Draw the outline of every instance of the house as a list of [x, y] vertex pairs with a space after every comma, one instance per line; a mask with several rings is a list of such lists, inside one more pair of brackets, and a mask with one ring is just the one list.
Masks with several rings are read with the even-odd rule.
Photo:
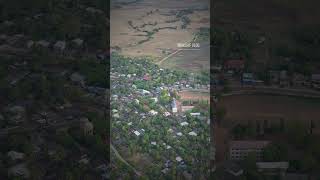
[[308, 174], [293, 173], [287, 173], [284, 179], [287, 180], [309, 180]]
[[24, 120], [25, 122], [26, 114], [26, 108], [22, 106], [16, 105], [17, 106], [12, 106], [7, 108], [6, 110], [9, 122], [9, 124], [13, 124], [16, 125], [23, 122]]
[[116, 113], [112, 115], [114, 116], [112, 117], [119, 119], [120, 117], [121, 116], [117, 113]]
[[104, 12], [102, 10], [91, 7], [87, 7], [86, 10], [88, 12], [93, 14], [97, 13], [98, 14], [103, 14]]
[[23, 160], [25, 156], [25, 154], [23, 153], [18, 152], [14, 151], [9, 151], [7, 154], [7, 155], [12, 161]]
[[70, 80], [82, 86], [83, 88], [85, 85], [85, 77], [80, 74], [76, 72], [72, 74], [71, 73]]
[[152, 92], [142, 89], [141, 91], [142, 95], [150, 95], [151, 93]]
[[140, 132], [136, 131], [132, 132], [137, 136], [140, 136]]
[[151, 110], [150, 109], [149, 114], [153, 116], [158, 114], [158, 112], [153, 110]]
[[236, 160], [234, 161], [243, 160], [250, 154], [248, 153], [254, 153], [256, 156], [257, 160], [261, 160], [262, 158], [263, 149], [271, 142], [267, 141], [255, 141], [257, 140], [249, 141], [243, 141], [239, 140], [241, 141], [231, 141], [229, 145], [229, 156], [230, 160]]
[[153, 100], [155, 103], [158, 102], [158, 98], [156, 97], [150, 99]]
[[191, 116], [200, 116], [202, 114], [199, 112], [195, 112], [197, 113], [190, 113]]
[[32, 48], [34, 45], [35, 44], [34, 41], [30, 40], [29, 40], [26, 45], [27, 45], [27, 48]]
[[289, 79], [287, 73], [287, 71], [286, 70], [282, 70], [281, 72], [280, 70], [279, 80], [280, 86], [285, 86], [283, 87], [288, 86], [289, 86]]
[[171, 104], [172, 110], [173, 113], [177, 113], [178, 111], [176, 100], [174, 97], [173, 100]]
[[238, 177], [242, 175], [244, 171], [243, 170], [239, 165], [235, 163], [230, 161], [229, 163], [229, 161], [224, 164], [225, 171], [236, 177]]
[[177, 162], [181, 162], [183, 159], [179, 156], [177, 156], [176, 159]]
[[186, 126], [190, 123], [186, 122], [183, 122], [179, 124], [182, 126]]
[[242, 76], [242, 84], [249, 85], [253, 85], [255, 81], [253, 75], [253, 73], [243, 73]]
[[302, 87], [300, 86], [304, 86], [306, 84], [306, 80], [307, 80], [305, 76], [303, 74], [295, 73], [294, 75], [293, 73], [292, 81], [292, 85]]
[[84, 164], [84, 165], [88, 164], [90, 160], [87, 156], [88, 155], [82, 155], [80, 160], [79, 161], [78, 160], [79, 164]]
[[222, 68], [222, 66], [213, 66], [210, 68], [214, 71], [212, 72], [221, 72]]
[[66, 47], [66, 42], [64, 41], [57, 41], [53, 46], [54, 50], [59, 51], [64, 51]]
[[83, 44], [83, 40], [79, 38], [75, 38], [77, 39], [73, 39], [72, 42], [74, 44], [78, 47], [82, 46]]
[[164, 112], [164, 116], [167, 117], [171, 115], [171, 113], [169, 112]]
[[320, 89], [320, 74], [312, 74], [311, 77], [311, 86], [316, 89]]
[[101, 164], [98, 166], [96, 168], [97, 171], [104, 172], [108, 171], [108, 166], [107, 165], [103, 163], [104, 164]]
[[225, 70], [231, 70], [236, 71], [238, 72], [243, 70], [245, 66], [245, 64], [244, 60], [227, 60], [224, 65]]
[[192, 110], [194, 107], [195, 106], [181, 106], [181, 111], [184, 112]]
[[146, 74], [143, 76], [143, 80], [148, 81], [152, 80], [151, 79], [150, 75], [148, 74]]
[[82, 130], [85, 136], [86, 135], [93, 135], [93, 128], [94, 130], [93, 124], [88, 120], [89, 119], [84, 117], [80, 119], [80, 125]]
[[287, 170], [289, 166], [289, 163], [287, 162], [257, 162], [256, 165], [258, 172], [261, 172], [262, 174], [269, 175], [282, 175], [280, 176], [284, 177]]
[[279, 71], [271, 70], [269, 72], [269, 79], [271, 84], [278, 84], [280, 79], [280, 75]]
[[153, 141], [152, 140], [151, 145], [155, 145], [156, 147], [157, 143]]
[[50, 42], [43, 40], [39, 40], [41, 41], [37, 41], [36, 44], [36, 45], [44, 48], [48, 48], [50, 46]]
[[197, 136], [197, 134], [193, 131], [192, 131], [188, 133], [190, 136]]
[[183, 134], [180, 132], [176, 133], [178, 136], [182, 136]]

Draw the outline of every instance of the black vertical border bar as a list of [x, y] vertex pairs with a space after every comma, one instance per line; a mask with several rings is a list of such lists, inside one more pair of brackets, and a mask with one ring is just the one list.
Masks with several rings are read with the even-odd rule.
[[214, 41], [213, 43], [214, 37], [214, 0], [213, 0], [211, 1], [210, 2], [210, 109], [210, 146], [211, 144], [210, 151], [210, 176], [213, 177], [213, 175], [215, 168], [215, 149], [214, 132], [214, 128], [215, 124], [213, 114], [214, 114], [215, 106], [214, 97], [214, 93], [213, 74], [212, 66], [213, 66], [215, 60], [213, 55], [214, 51]]
[[110, 43], [110, 0], [105, 0], [107, 1], [106, 14], [106, 34], [107, 32], [106, 39], [107, 43], [106, 44], [106, 74], [107, 88], [105, 96], [105, 119], [107, 122], [107, 127], [106, 132], [107, 130], [107, 136], [105, 140], [107, 142], [105, 142], [108, 150], [107, 157], [108, 164], [110, 165], [110, 142], [111, 136], [110, 131], [111, 133], [110, 118], [110, 60], [111, 56]]

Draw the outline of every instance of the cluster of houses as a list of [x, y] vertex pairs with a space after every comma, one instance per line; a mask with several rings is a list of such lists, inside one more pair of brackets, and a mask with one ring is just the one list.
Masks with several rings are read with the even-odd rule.
[[8, 35], [6, 34], [1, 34], [0, 37], [0, 44], [3, 45], [20, 48], [30, 48], [38, 47], [45, 48], [50, 48], [57, 51], [63, 51], [67, 49], [67, 48], [71, 49], [72, 48], [76, 49], [77, 48], [83, 48], [84, 42], [84, 40], [80, 38], [75, 38], [69, 41], [62, 40], [58, 40], [54, 42], [43, 39], [37, 40], [33, 40], [29, 37], [27, 35], [21, 34]]
[[304, 180], [308, 180], [309, 178], [308, 174], [301, 173], [289, 172], [289, 162], [285, 161], [271, 162], [265, 162], [262, 158], [264, 149], [268, 147], [271, 143], [270, 141], [258, 140], [237, 140], [233, 141], [230, 141], [228, 145], [229, 146], [228, 153], [228, 160], [223, 163], [221, 167], [220, 167], [215, 171], [220, 171], [219, 175], [218, 177], [225, 180], [238, 180], [242, 179], [244, 174], [244, 169], [242, 165], [241, 167], [240, 161], [244, 160], [251, 155], [255, 155], [257, 171], [267, 177], [271, 178], [276, 177], [280, 177], [281, 180], [291, 180], [295, 179]]
[[[142, 127], [140, 123], [149, 121], [154, 117], [160, 117], [167, 122], [171, 122], [177, 124], [177, 126], [191, 128], [187, 132], [183, 132], [176, 127], [172, 127], [167, 130], [170, 135], [175, 139], [178, 139], [184, 137], [199, 137], [199, 133], [197, 129], [193, 128], [186, 117], [186, 113], [188, 113], [192, 116], [199, 117], [203, 114], [199, 112], [189, 112], [195, 107], [190, 105], [186, 106], [182, 106], [178, 99], [174, 98], [174, 94], [183, 88], [191, 88], [192, 82], [188, 80], [181, 80], [170, 84], [160, 83], [158, 87], [153, 87], [147, 90], [145, 89], [138, 89], [134, 82], [141, 82], [141, 81], [152, 84], [152, 80], [162, 78], [160, 73], [164, 70], [155, 68], [150, 73], [150, 68], [148, 68], [149, 72], [136, 74], [129, 74], [119, 73], [117, 68], [125, 69], [131, 66], [139, 66], [139, 60], [125, 66], [117, 67], [117, 65], [111, 68], [111, 91], [113, 91], [111, 98], [111, 106], [118, 104], [111, 110], [113, 119], [111, 122], [116, 126], [120, 124], [127, 127], [131, 135], [136, 138], [140, 138], [144, 137], [148, 130]], [[174, 160], [167, 160], [161, 172], [165, 174], [170, 170], [172, 161], [176, 161], [179, 167], [186, 167], [185, 161], [181, 155], [177, 154]], [[170, 143], [170, 141], [165, 138], [159, 138], [166, 143], [160, 143], [154, 140], [150, 142], [151, 147], [163, 146], [164, 150], [171, 150], [175, 148]], [[149, 110], [140, 109], [133, 106], [126, 106], [129, 104], [145, 107], [149, 104], [143, 104], [142, 101], [147, 99], [152, 104], [156, 104], [153, 109], [151, 108], [146, 108]], [[171, 99], [167, 104], [161, 104], [160, 102], [161, 96], [165, 96]], [[120, 142], [122, 141], [115, 138], [114, 143]], [[126, 89], [126, 93], [121, 93], [121, 89]], [[137, 116], [138, 120], [130, 119]]]
[[320, 89], [320, 73], [314, 73], [309, 76], [303, 75], [305, 74], [297, 73], [289, 74], [289, 72], [285, 70], [270, 70], [266, 72], [267, 76], [267, 80], [261, 80], [258, 78], [256, 73], [251, 72], [247, 72], [245, 68], [245, 61], [241, 59], [237, 60], [227, 60], [223, 66], [219, 65], [212, 67], [214, 73], [212, 81], [213, 85], [222, 85], [224, 80], [236, 80], [240, 81], [242, 85], [266, 85], [266, 84], [274, 86], [287, 87], [310, 87], [316, 89]]

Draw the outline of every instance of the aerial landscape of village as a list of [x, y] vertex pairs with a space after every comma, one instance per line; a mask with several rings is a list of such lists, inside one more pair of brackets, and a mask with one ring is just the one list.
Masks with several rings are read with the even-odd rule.
[[210, 156], [212, 148], [210, 144], [210, 47], [210, 0], [166, 0], [162, 1], [152, 0], [143, 0], [133, 1], [115, 0], [111, 2], [110, 21], [110, 46], [111, 50], [110, 71], [111, 149], [111, 179], [208, 179], [210, 172]]
[[213, 178], [219, 180], [320, 180], [320, 150], [319, 139], [320, 121], [320, 31], [318, 1], [258, 0], [215, 0], [213, 7], [213, 17], [211, 45], [213, 45], [211, 55], [211, 83], [213, 102], [213, 126], [214, 142], [216, 149]]
[[300, 1], [296, 0], [91, 0], [4, 0], [0, 2], [0, 180], [91, 180], [124, 179], [225, 180], [320, 180], [320, 71], [320, 13], [318, 0]]
[[107, 34], [108, 19], [106, 17], [108, 6], [107, 2], [103, 0], [71, 0], [67, 1], [53, 0], [40, 1], [36, 0], [22, 1], [18, 0], [0, 1], [0, 140], [0, 179], [64, 180], [95, 179], [109, 179], [108, 161], [109, 162], [108, 124], [106, 120], [106, 91], [109, 86], [107, 78], [108, 69]]

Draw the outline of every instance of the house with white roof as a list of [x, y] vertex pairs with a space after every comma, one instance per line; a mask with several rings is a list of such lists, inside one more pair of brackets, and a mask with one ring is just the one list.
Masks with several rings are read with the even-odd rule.
[[188, 133], [190, 136], [197, 136], [197, 134], [193, 131], [192, 131]]
[[140, 136], [140, 132], [136, 131], [132, 132], [137, 136]]
[[169, 112], [164, 112], [164, 116], [167, 117], [171, 115], [171, 113]]
[[150, 115], [154, 115], [153, 116], [158, 114], [158, 112], [153, 110], [150, 110], [149, 113]]

